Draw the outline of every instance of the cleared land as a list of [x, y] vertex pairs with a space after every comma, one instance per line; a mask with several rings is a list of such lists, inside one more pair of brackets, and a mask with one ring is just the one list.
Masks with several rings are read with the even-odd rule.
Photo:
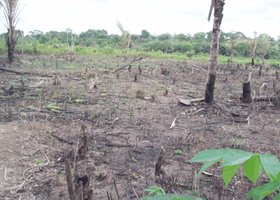
[[[260, 78], [258, 66], [234, 66], [230, 68], [219, 65], [215, 91], [215, 105], [210, 105], [197, 101], [188, 106], [177, 103], [179, 99], [198, 99], [204, 97], [208, 63], [191, 60], [185, 61], [178, 61], [171, 59], [161, 59], [145, 58], [132, 64], [130, 72], [127, 68], [115, 73], [111, 73], [124, 65], [122, 57], [77, 57], [72, 63], [61, 57], [37, 57], [25, 56], [22, 62], [4, 68], [26, 73], [22, 75], [0, 70], [0, 107], [0, 199], [27, 199], [35, 197], [35, 199], [69, 199], [66, 182], [64, 160], [69, 158], [72, 175], [88, 175], [90, 187], [93, 191], [94, 199], [107, 199], [107, 192], [117, 199], [114, 179], [120, 199], [135, 199], [145, 197], [144, 189], [153, 185], [161, 186], [168, 192], [185, 193], [192, 190], [209, 199], [233, 199], [244, 199], [250, 189], [256, 187], [238, 170], [226, 190], [222, 181], [220, 164], [215, 165], [207, 170], [211, 175], [202, 174], [195, 182], [194, 177], [202, 165], [186, 162], [199, 152], [209, 148], [234, 148], [261, 154], [270, 153], [279, 157], [280, 110], [274, 103], [261, 101], [248, 104], [241, 103], [242, 85], [245, 76], [252, 72], [251, 90], [253, 95], [259, 95], [259, 88], [265, 81], [269, 87], [263, 94], [270, 95], [274, 93], [272, 86], [277, 68], [263, 68]], [[81, 139], [81, 124], [86, 126], [88, 137], [88, 156], [84, 159], [80, 159], [78, 150]], [[164, 178], [155, 177], [155, 165], [162, 146], [165, 150], [164, 159]], [[256, 185], [260, 186], [270, 181], [266, 176], [261, 175]], [[180, 150], [182, 154], [175, 154], [175, 150]], [[175, 126], [170, 128], [174, 120]], [[139, 65], [141, 69], [141, 76], [139, 72]], [[130, 58], [127, 62], [134, 60]]]

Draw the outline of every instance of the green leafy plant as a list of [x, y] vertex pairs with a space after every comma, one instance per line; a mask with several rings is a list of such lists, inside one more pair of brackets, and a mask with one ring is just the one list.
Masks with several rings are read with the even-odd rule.
[[45, 108], [54, 112], [61, 112], [59, 111], [63, 109], [55, 105], [57, 103], [50, 103], [47, 105], [42, 107]]
[[162, 188], [155, 186], [150, 186], [150, 187], [143, 190], [144, 191], [149, 192], [148, 196], [149, 195], [150, 196], [154, 196], [165, 195], [166, 194], [164, 190]]
[[85, 101], [82, 99], [75, 99], [75, 101], [76, 103], [83, 102]]
[[164, 190], [162, 188], [155, 186], [151, 186], [148, 188], [144, 189], [144, 191], [149, 192], [148, 195], [149, 196], [142, 199], [143, 200], [203, 200], [200, 198], [193, 198], [193, 197], [181, 194], [166, 194]]
[[[246, 199], [253, 197], [253, 200], [257, 200], [262, 199], [266, 196], [270, 194], [280, 187], [280, 163], [278, 159], [274, 155], [270, 154], [261, 155], [243, 151], [235, 149], [208, 149], [201, 152], [187, 162], [205, 162], [205, 164], [203, 165], [195, 178], [196, 178], [204, 171], [209, 167], [221, 161], [223, 161], [222, 167], [224, 168], [222, 174], [223, 179], [226, 187], [243, 162], [245, 162], [244, 167], [244, 172], [247, 177], [255, 184], [263, 168], [269, 179], [270, 177], [271, 182], [262, 186], [256, 188], [250, 191], [246, 197]], [[280, 195], [279, 194], [273, 199], [279, 199]]]
[[136, 159], [132, 157], [130, 160], [130, 161], [134, 162], [138, 162], [137, 161]]
[[182, 151], [180, 150], [174, 150], [175, 154], [177, 155], [181, 155], [182, 153]]
[[38, 165], [43, 162], [42, 161], [41, 159], [37, 159], [35, 158], [36, 163], [34, 164]]
[[100, 155], [104, 155], [105, 153], [104, 152], [100, 152]]

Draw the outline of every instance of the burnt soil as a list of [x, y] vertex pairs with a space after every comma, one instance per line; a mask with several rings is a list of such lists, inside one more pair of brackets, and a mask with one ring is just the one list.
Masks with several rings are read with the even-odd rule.
[[[233, 148], [260, 154], [271, 153], [279, 158], [279, 145], [280, 111], [275, 102], [263, 101], [244, 104], [241, 100], [244, 77], [252, 73], [251, 89], [253, 95], [272, 95], [274, 91], [272, 85], [277, 68], [263, 68], [259, 78], [258, 66], [218, 66], [213, 105], [209, 105], [201, 101], [196, 101], [189, 105], [180, 104], [178, 99], [204, 99], [208, 63], [193, 60], [181, 61], [166, 59], [145, 58], [132, 64], [130, 73], [127, 67], [115, 73], [111, 73], [125, 64], [122, 57], [77, 57], [71, 63], [66, 57], [36, 56], [25, 56], [11, 65], [3, 64], [7, 59], [1, 58], [3, 67], [24, 73], [23, 75], [0, 70], [0, 195], [0, 199], [69, 199], [66, 181], [64, 160], [69, 159], [72, 174], [86, 175], [90, 178], [87, 184], [93, 191], [94, 199], [108, 200], [107, 193], [114, 199], [140, 199], [146, 196], [145, 188], [155, 185], [164, 188], [167, 193], [186, 193], [193, 190], [206, 199], [244, 199], [251, 189], [269, 182], [268, 177], [262, 172], [255, 186], [244, 174], [241, 167], [230, 182], [227, 189], [223, 184], [221, 162], [205, 170], [210, 174], [201, 174], [198, 179], [193, 180], [203, 163], [186, 162], [202, 150], [213, 148]], [[81, 125], [85, 125], [88, 136], [88, 156], [80, 160], [78, 150], [81, 140]], [[158, 159], [161, 147], [165, 150], [163, 168], [163, 175], [155, 176], [155, 165]], [[265, 82], [269, 87], [263, 92], [258, 89]], [[129, 58], [126, 63], [132, 62], [133, 58]], [[139, 65], [143, 71], [139, 75]], [[274, 193], [267, 198], [272, 200]], [[175, 120], [175, 127], [170, 127]]]

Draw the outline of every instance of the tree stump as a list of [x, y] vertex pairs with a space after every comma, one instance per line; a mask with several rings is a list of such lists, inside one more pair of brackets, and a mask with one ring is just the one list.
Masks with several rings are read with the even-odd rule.
[[86, 126], [82, 124], [81, 131], [82, 133], [81, 144], [78, 151], [79, 158], [82, 160], [86, 158], [88, 154], [88, 142], [87, 138], [88, 139], [86, 130]]
[[243, 84], [243, 95], [242, 99], [243, 103], [251, 103], [252, 101], [251, 95], [250, 82], [246, 82], [244, 83]]

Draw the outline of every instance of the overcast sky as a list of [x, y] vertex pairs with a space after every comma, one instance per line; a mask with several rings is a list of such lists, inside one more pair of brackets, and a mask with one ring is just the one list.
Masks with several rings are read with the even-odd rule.
[[[164, 33], [177, 34], [193, 34], [199, 32], [207, 32], [212, 30], [213, 20], [213, 15], [210, 22], [207, 21], [208, 14], [211, 0], [173, 0], [171, 1], [157, 0], [76, 0], [19, 0], [23, 8], [17, 28], [24, 31], [26, 34], [34, 30], [40, 30], [45, 33], [51, 30], [56, 31], [65, 31], [68, 27], [78, 34], [89, 29], [104, 29], [110, 34], [121, 34], [116, 25], [117, 19], [121, 22], [125, 30], [129, 31], [133, 34], [140, 34], [144, 28], [153, 35], [159, 35]], [[243, 32], [247, 37], [252, 37], [254, 31], [261, 33], [266, 33], [276, 39], [280, 34], [280, 0], [226, 0], [224, 8], [224, 16], [221, 27], [223, 32], [239, 31]], [[5, 21], [3, 13], [3, 8], [1, 8], [0, 22], [0, 33], [6, 32]]]

